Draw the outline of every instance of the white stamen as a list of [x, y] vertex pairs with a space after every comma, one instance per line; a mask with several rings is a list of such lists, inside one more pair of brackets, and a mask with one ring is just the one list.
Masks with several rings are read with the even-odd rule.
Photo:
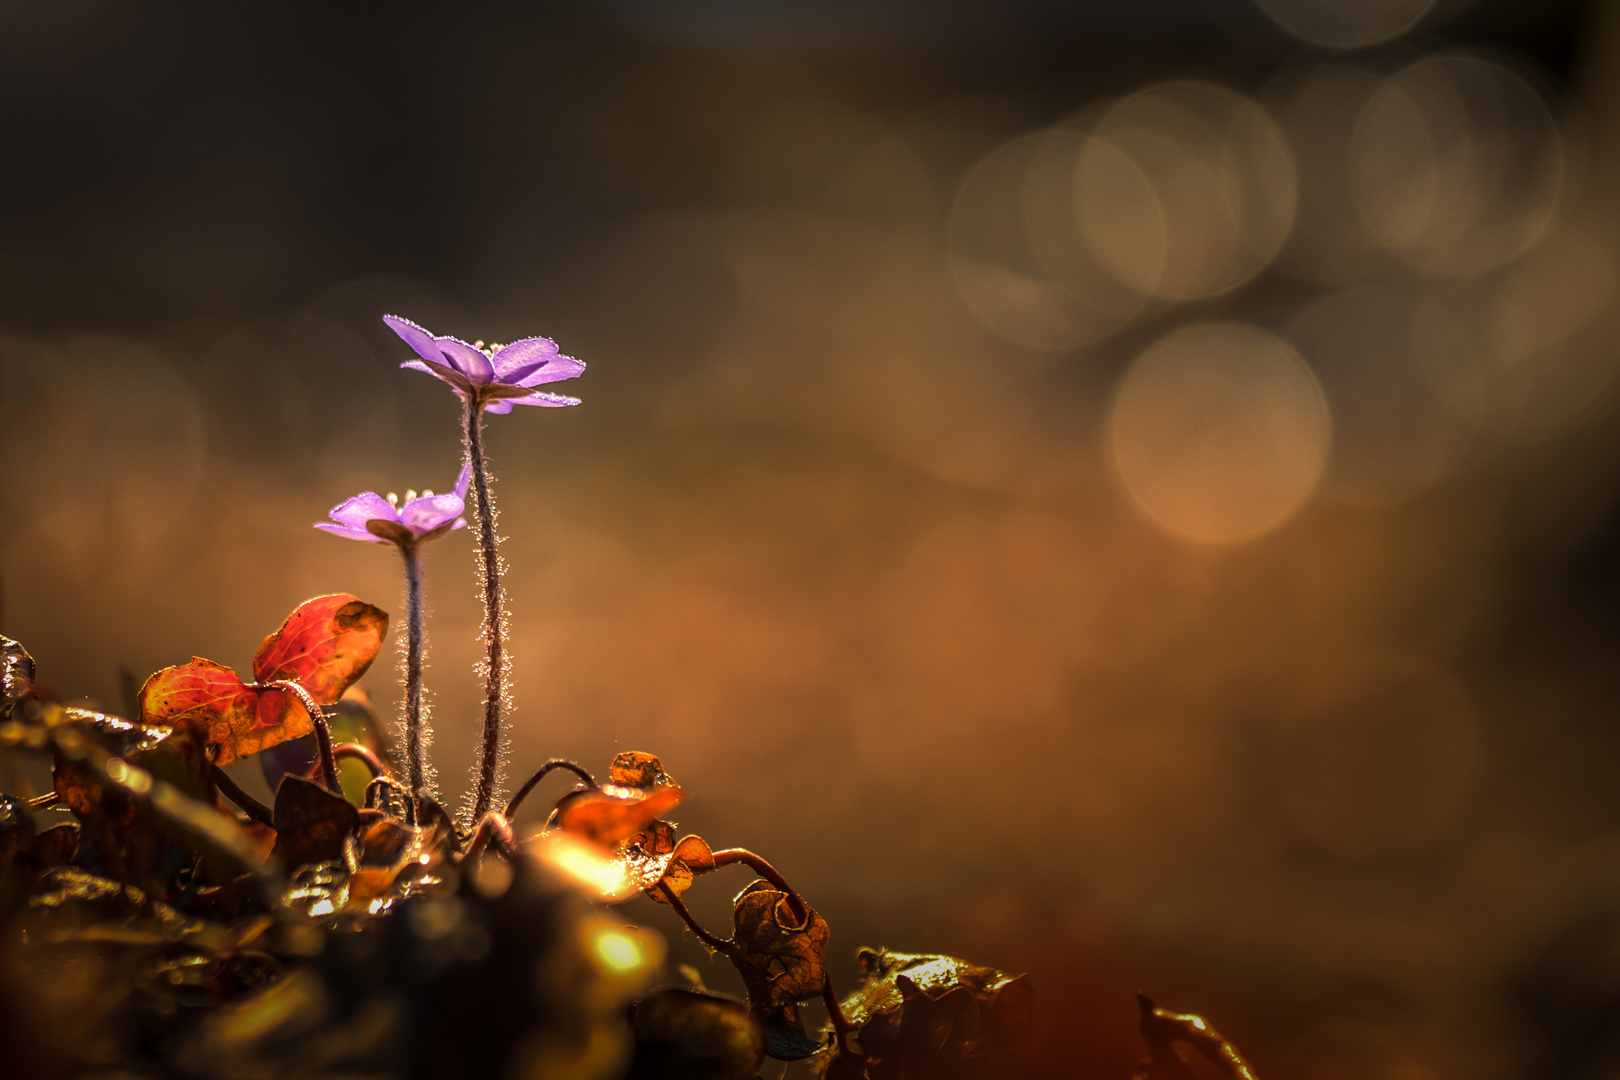
[[434, 492], [430, 489], [424, 489], [422, 493], [422, 498], [428, 498], [433, 496]]
[[414, 489], [408, 489], [405, 496], [405, 501], [408, 502], [412, 501], [417, 497]]
[[385, 497], [387, 502], [392, 506], [397, 508], [398, 504], [398, 495], [393, 492], [388, 492]]

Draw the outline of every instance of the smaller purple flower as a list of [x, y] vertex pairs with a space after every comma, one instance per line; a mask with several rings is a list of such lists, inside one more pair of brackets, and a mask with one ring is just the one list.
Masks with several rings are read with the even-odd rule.
[[577, 377], [585, 371], [585, 363], [561, 354], [556, 342], [543, 337], [526, 338], [506, 345], [484, 347], [481, 342], [472, 345], [451, 336], [436, 336], [406, 319], [390, 315], [383, 320], [421, 359], [403, 362], [400, 366], [426, 372], [451, 385], [465, 400], [492, 413], [509, 413], [514, 405], [559, 407], [580, 404], [579, 399], [537, 390], [538, 386]]
[[367, 492], [349, 499], [333, 509], [329, 515], [332, 521], [317, 523], [314, 527], [345, 538], [373, 542], [389, 542], [407, 548], [468, 525], [462, 516], [471, 472], [470, 463], [464, 462], [453, 493], [434, 494], [430, 489], [419, 495], [413, 490], [408, 490], [403, 501], [393, 492], [384, 497], [374, 492]]

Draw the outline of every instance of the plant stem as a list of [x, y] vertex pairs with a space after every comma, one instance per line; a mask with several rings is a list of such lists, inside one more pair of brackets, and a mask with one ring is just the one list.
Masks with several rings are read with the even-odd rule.
[[729, 955], [733, 947], [733, 942], [714, 935], [701, 926], [677, 894], [662, 880], [656, 887], [670, 907], [708, 948]]
[[264, 825], [274, 828], [274, 820], [272, 810], [249, 795], [218, 765], [211, 766], [214, 781], [219, 790], [223, 794], [245, 812], [250, 819]]
[[419, 546], [414, 543], [398, 545], [403, 559], [407, 589], [407, 632], [405, 662], [405, 732], [408, 786], [412, 804], [423, 794], [426, 774], [421, 711], [422, 654], [423, 648], [423, 613]]
[[502, 748], [502, 720], [506, 672], [504, 599], [492, 492], [482, 440], [483, 401], [469, 396], [464, 411], [464, 439], [472, 471], [474, 503], [474, 526], [485, 613], [482, 635], [485, 641], [483, 726], [471, 820], [480, 822], [495, 800], [500, 779]]
[[375, 754], [364, 746], [353, 743], [339, 744], [333, 748], [333, 760], [346, 759], [356, 759], [366, 766], [373, 779], [382, 776], [387, 776], [389, 772], [388, 766]]
[[748, 866], [784, 894], [796, 918], [802, 923], [808, 919], [808, 908], [794, 889], [770, 863], [760, 856], [746, 849], [734, 848], [712, 852], [715, 869], [734, 863], [740, 862]]
[[317, 702], [311, 693], [298, 682], [291, 680], [274, 680], [266, 683], [252, 685], [250, 689], [258, 690], [277, 689], [290, 694], [298, 700], [310, 717], [317, 742], [322, 770], [323, 783], [331, 793], [341, 795], [342, 791], [337, 775], [332, 739], [323, 707]]
[[541, 766], [510, 800], [505, 811], [505, 817], [510, 821], [514, 816], [519, 806], [541, 780], [552, 771], [559, 769], [567, 770], [579, 777], [591, 788], [597, 787], [596, 781], [589, 772], [575, 762], [560, 758], [549, 760]]

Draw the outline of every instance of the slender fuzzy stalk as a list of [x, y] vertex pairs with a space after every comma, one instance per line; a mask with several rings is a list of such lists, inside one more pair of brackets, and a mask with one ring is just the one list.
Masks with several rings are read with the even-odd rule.
[[405, 690], [404, 703], [404, 722], [407, 764], [407, 782], [413, 807], [425, 792], [426, 775], [422, 704], [423, 610], [419, 545], [402, 543], [398, 545], [403, 559], [407, 590], [407, 634], [404, 661]]
[[330, 731], [324, 709], [307, 689], [295, 680], [273, 680], [265, 683], [255, 683], [249, 688], [256, 690], [278, 689], [290, 694], [298, 700], [310, 717], [317, 743], [321, 767], [323, 783], [330, 792], [341, 795], [342, 791], [338, 778]]
[[497, 550], [496, 517], [482, 437], [483, 403], [476, 398], [467, 399], [464, 415], [464, 437], [468, 459], [471, 464], [475, 538], [485, 613], [482, 635], [487, 650], [482, 666], [484, 678], [483, 725], [471, 822], [481, 821], [497, 797], [503, 756], [502, 723], [505, 700], [507, 659], [505, 647], [506, 629], [502, 568]]

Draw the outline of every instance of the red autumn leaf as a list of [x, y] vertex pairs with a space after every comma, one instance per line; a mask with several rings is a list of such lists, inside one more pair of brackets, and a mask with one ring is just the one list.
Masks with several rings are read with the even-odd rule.
[[140, 721], [143, 726], [184, 726], [197, 731], [205, 743], [218, 747], [214, 763], [221, 766], [312, 730], [312, 720], [302, 708], [289, 708], [288, 695], [281, 691], [258, 692], [245, 685], [232, 669], [200, 657], [188, 664], [166, 668], [149, 677], [139, 693]]
[[[139, 694], [140, 720], [143, 725], [186, 726], [198, 732], [205, 742], [218, 748], [214, 764], [223, 765], [312, 732], [313, 719], [282, 690], [253, 690], [230, 668], [196, 656], [190, 664], [163, 669], [147, 679]], [[365, 672], [376, 655], [387, 626], [387, 614], [346, 594], [333, 594], [303, 603], [260, 648], [253, 664], [258, 681], [296, 680], [320, 702], [328, 705]]]
[[332, 704], [369, 668], [387, 632], [387, 614], [349, 594], [340, 593], [318, 597], [304, 603], [263, 643], [254, 657], [253, 668], [257, 681], [296, 680], [322, 704]]

